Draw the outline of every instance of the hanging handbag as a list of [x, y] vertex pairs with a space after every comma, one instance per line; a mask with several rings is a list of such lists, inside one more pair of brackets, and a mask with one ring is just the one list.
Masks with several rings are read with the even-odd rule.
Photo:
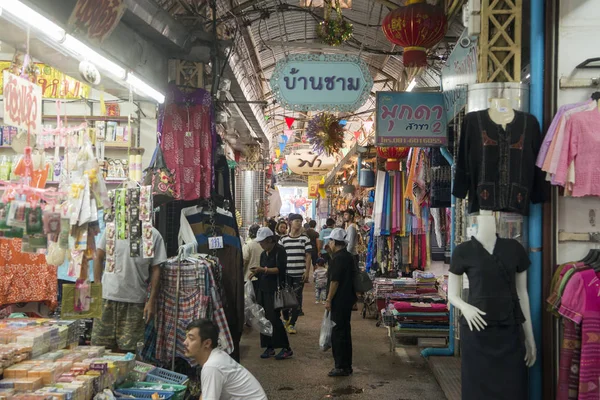
[[[278, 274], [277, 280], [277, 284], [278, 290], [275, 292], [274, 307], [275, 310], [287, 309], [296, 308], [298, 305], [298, 300], [296, 295], [291, 287], [287, 284], [283, 286], [280, 283], [279, 276]], [[277, 259], [278, 259], [276, 254], [276, 265], [278, 265]]]
[[174, 174], [170, 171], [166, 165], [160, 145], [158, 141], [150, 166], [145, 170], [146, 174], [144, 180], [143, 185], [152, 187], [153, 202], [154, 206], [159, 206], [176, 199], [178, 199]]

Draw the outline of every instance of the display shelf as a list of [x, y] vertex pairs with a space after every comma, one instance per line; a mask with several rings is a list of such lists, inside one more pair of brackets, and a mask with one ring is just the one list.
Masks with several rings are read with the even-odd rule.
[[[87, 120], [92, 121], [101, 121], [128, 122], [129, 118], [126, 116], [82, 116], [84, 115], [74, 116], [67, 115], [65, 116], [61, 116], [61, 119], [63, 122], [66, 117], [67, 121], [83, 121]], [[56, 120], [57, 116], [55, 115], [43, 115], [42, 118], [44, 120]], [[137, 122], [137, 118], [131, 118], [131, 123]]]
[[[115, 184], [121, 184], [128, 180], [125, 178], [111, 178], [109, 179], [105, 179], [105, 183], [108, 184], [114, 185]], [[46, 185], [58, 185], [61, 183], [58, 181], [46, 181]]]
[[[145, 148], [141, 147], [128, 147], [127, 145], [119, 143], [109, 144], [105, 144], [105, 150], [117, 150], [124, 151], [128, 150], [132, 152], [138, 152], [143, 154], [145, 152]], [[2, 145], [1, 147], [0, 145], [0, 150], [5, 149], [12, 149], [12, 146], [8, 145]], [[54, 150], [55, 148], [56, 147], [53, 146], [45, 148], [45, 150]]]

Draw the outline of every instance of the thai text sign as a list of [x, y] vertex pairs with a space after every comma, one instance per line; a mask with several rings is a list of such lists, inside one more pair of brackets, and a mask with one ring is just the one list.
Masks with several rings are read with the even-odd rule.
[[[90, 94], [90, 87], [76, 80], [45, 64], [35, 63], [37, 72], [35, 77], [30, 77], [31, 83], [37, 83], [42, 89], [42, 98], [65, 99], [75, 99], [88, 98]], [[0, 71], [10, 71], [12, 67], [12, 63], [8, 61], [4, 62], [0, 60]], [[0, 90], [4, 86], [0, 85]]]
[[430, 147], [447, 146], [447, 122], [444, 105], [443, 93], [381, 92], [377, 92], [376, 101], [377, 99], [376, 146]]
[[83, 34], [91, 41], [101, 43], [109, 36], [119, 23], [121, 18], [126, 10], [126, 6], [123, 0], [78, 0], [76, 6], [71, 15], [68, 24], [73, 34]]
[[354, 111], [364, 104], [369, 96], [373, 84], [373, 80], [366, 64], [358, 57], [334, 54], [321, 55], [315, 54], [294, 54], [278, 62], [270, 81], [270, 85], [277, 100], [285, 109], [303, 111], [313, 110], [340, 111], [349, 112]]
[[300, 150], [286, 156], [286, 159], [288, 167], [292, 172], [300, 175], [307, 176], [325, 175], [334, 168], [338, 160], [335, 156], [329, 156], [325, 154], [317, 154], [309, 150]]
[[308, 198], [311, 199], [316, 199], [318, 198], [319, 190], [320, 183], [323, 178], [322, 176], [309, 176], [308, 179]]
[[42, 92], [41, 87], [8, 72], [9, 71], [3, 71], [4, 119], [4, 124], [26, 130], [33, 134], [41, 133], [42, 127]]
[[467, 29], [465, 29], [441, 71], [441, 79], [444, 96], [446, 113], [448, 120], [452, 119], [467, 105], [467, 93], [469, 84], [473, 84], [477, 82], [477, 38], [468, 36]]

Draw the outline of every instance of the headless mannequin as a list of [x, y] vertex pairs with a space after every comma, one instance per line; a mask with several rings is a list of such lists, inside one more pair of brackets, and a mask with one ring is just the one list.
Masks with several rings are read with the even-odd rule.
[[[455, 307], [461, 311], [468, 324], [470, 330], [476, 329], [478, 331], [484, 330], [487, 325], [485, 318], [486, 313], [464, 301], [461, 297], [462, 285], [462, 276], [451, 273], [449, 273], [448, 292], [448, 300]], [[525, 318], [523, 325], [526, 349], [525, 362], [528, 367], [532, 367], [536, 360], [536, 346], [533, 334], [528, 292], [527, 291], [527, 273], [525, 271], [516, 274], [516, 287], [521, 309]], [[495, 218], [492, 212], [482, 210], [477, 217], [477, 230], [474, 236], [490, 254], [493, 254], [497, 239], [496, 234], [496, 223]]]
[[515, 112], [512, 107], [511, 101], [509, 99], [501, 98], [491, 98], [490, 101], [490, 108], [488, 109], [488, 113], [492, 121], [506, 129], [507, 124], [513, 121], [515, 117]]

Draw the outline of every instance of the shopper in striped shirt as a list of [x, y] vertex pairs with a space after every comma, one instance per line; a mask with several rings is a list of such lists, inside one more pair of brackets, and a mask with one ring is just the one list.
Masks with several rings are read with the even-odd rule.
[[312, 262], [311, 256], [312, 248], [309, 237], [302, 233], [302, 225], [303, 217], [298, 214], [290, 214], [289, 218], [290, 228], [290, 233], [281, 238], [280, 243], [285, 249], [287, 254], [287, 266], [286, 270], [288, 283], [291, 285], [298, 299], [298, 307], [291, 310], [284, 310], [283, 314], [288, 333], [293, 334], [297, 334], [296, 325], [297, 320], [302, 310], [303, 292], [304, 284], [307, 280], [310, 273], [310, 269]]

